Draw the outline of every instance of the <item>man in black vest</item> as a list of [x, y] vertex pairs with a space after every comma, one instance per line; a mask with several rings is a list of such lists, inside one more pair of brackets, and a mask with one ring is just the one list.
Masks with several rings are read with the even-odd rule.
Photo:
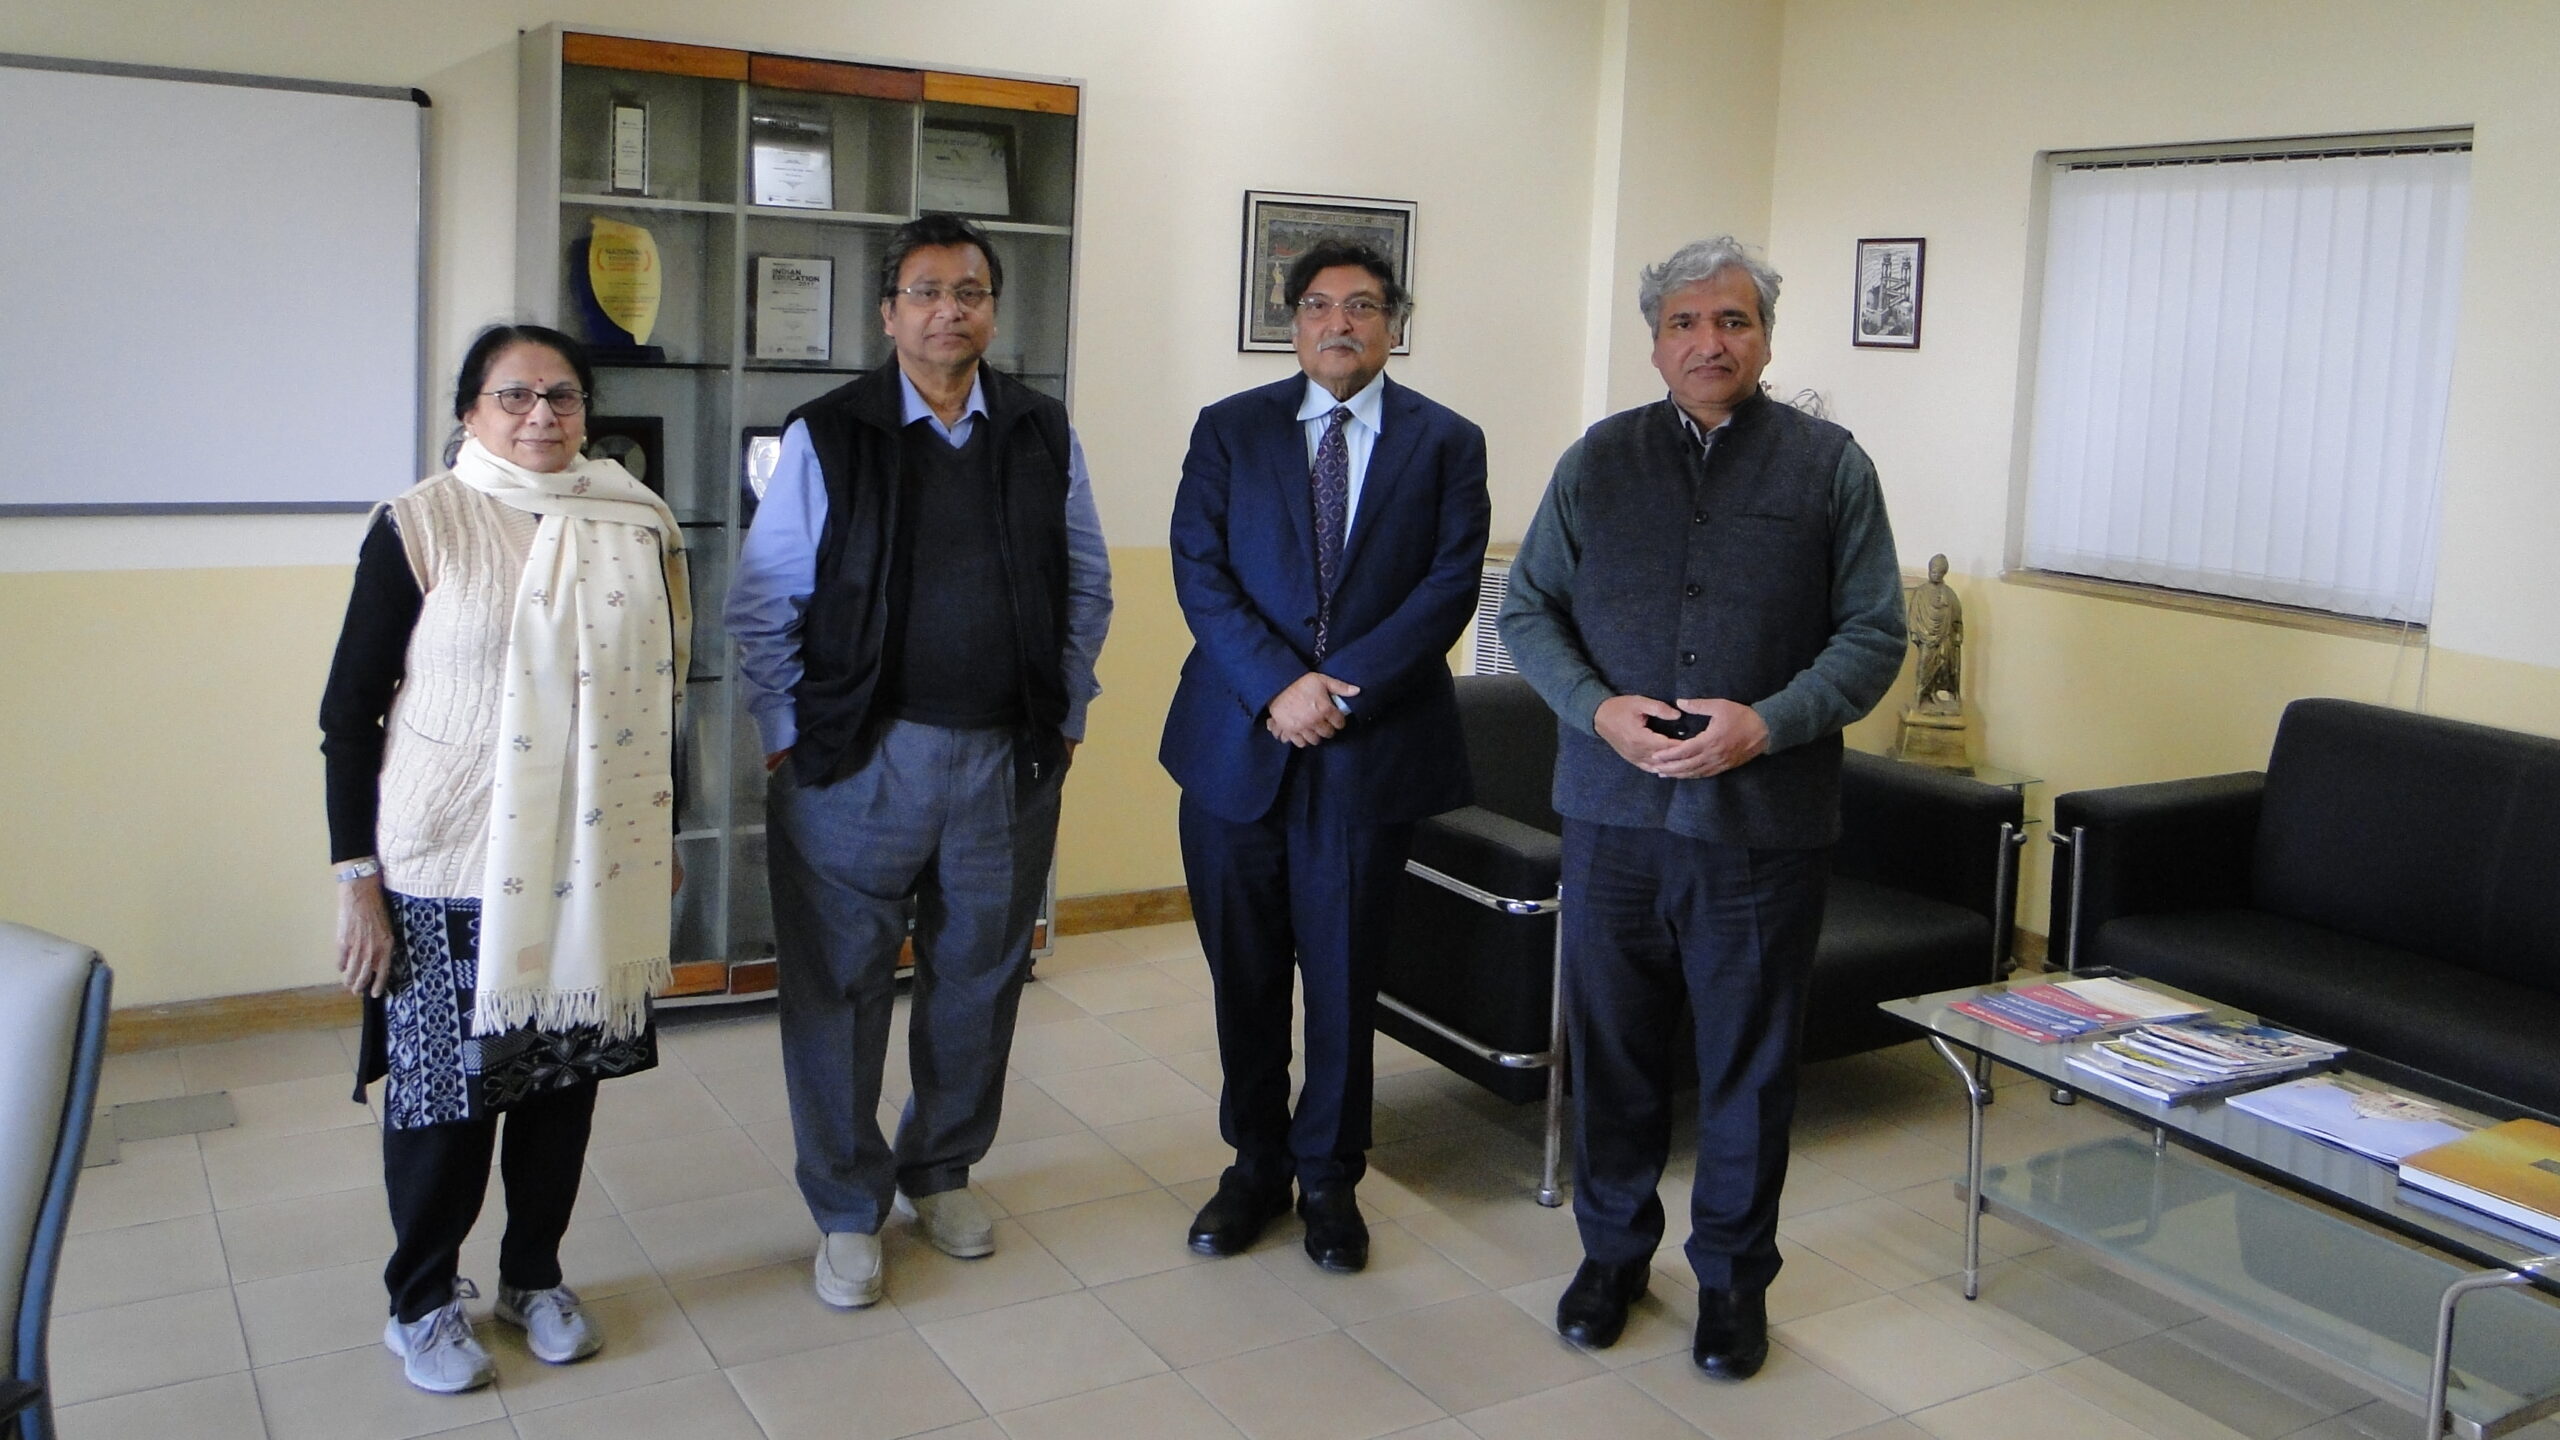
[[1765, 1290], [1778, 1269], [1777, 1207], [1786, 1166], [1802, 1011], [1838, 825], [1839, 732], [1881, 700], [1899, 671], [1905, 635], [1897, 559], [1873, 464], [1846, 432], [1761, 394], [1779, 278], [1728, 236], [1692, 244], [1642, 274], [1638, 300], [1669, 397], [1601, 420], [1563, 455], [1513, 569], [1500, 628], [1520, 670], [1560, 717], [1554, 804], [1564, 819], [1565, 987], [1578, 1130], [1575, 1209], [1586, 1258], [1558, 1305], [1558, 1331], [1593, 1348], [1613, 1344], [1646, 1283], [1666, 1221], [1656, 1187], [1666, 1160], [1679, 1019], [1694, 1022], [1700, 1129], [1687, 1256], [1701, 1287], [1693, 1360], [1713, 1378], [1746, 1379], [1766, 1360]]
[[[1003, 266], [984, 231], [952, 216], [928, 215], [890, 234], [878, 280], [879, 311], [896, 359], [792, 412], [726, 606], [746, 695], [767, 751], [769, 848], [784, 1062], [803, 1196], [824, 1237], [814, 1267], [819, 1298], [840, 1308], [870, 1305], [885, 1291], [877, 1233], [897, 1196], [932, 1245], [958, 1257], [992, 1252], [992, 1221], [965, 1185], [995, 1133], [1020, 990], [1055, 840], [1064, 764], [1082, 733], [1110, 608], [1108, 561], [1080, 449], [1061, 404], [980, 362], [995, 329]], [[912, 1089], [892, 1146], [877, 1124], [897, 965], [912, 895], [916, 965], [909, 1036]]]

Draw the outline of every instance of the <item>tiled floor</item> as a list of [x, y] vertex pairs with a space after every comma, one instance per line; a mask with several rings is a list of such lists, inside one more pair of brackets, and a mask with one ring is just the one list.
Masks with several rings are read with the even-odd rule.
[[[1374, 1230], [1372, 1266], [1356, 1278], [1316, 1272], [1287, 1220], [1249, 1257], [1207, 1262], [1184, 1248], [1184, 1227], [1225, 1161], [1213, 1113], [1217, 1071], [1205, 971], [1187, 926], [1069, 938], [1025, 993], [1000, 1141], [973, 1179], [1002, 1219], [995, 1257], [954, 1262], [892, 1226], [888, 1302], [861, 1313], [827, 1310], [809, 1292], [814, 1231], [788, 1178], [792, 1154], [773, 1019], [691, 1012], [665, 1026], [661, 1069], [606, 1085], [565, 1266], [609, 1337], [602, 1356], [562, 1369], [533, 1362], [510, 1329], [484, 1323], [502, 1380], [476, 1395], [437, 1398], [410, 1389], [379, 1344], [388, 1235], [371, 1114], [347, 1100], [350, 1035], [301, 1034], [111, 1059], [107, 1102], [228, 1088], [241, 1118], [235, 1131], [139, 1143], [83, 1178], [57, 1306], [52, 1355], [67, 1440], [313, 1440], [811, 1437], [1069, 1440], [1598, 1437], [2089, 1437], [2343, 1440], [2414, 1433], [2415, 1419], [2011, 1229], [1989, 1225], [1983, 1298], [1961, 1300], [1953, 1177], [1962, 1166], [1963, 1104], [1950, 1076], [1917, 1046], [1809, 1070], [1781, 1232], [1788, 1265], [1771, 1295], [1777, 1343], [1763, 1375], [1739, 1387], [1704, 1381], [1686, 1359], [1695, 1290], [1674, 1248], [1619, 1346], [1585, 1354], [1552, 1335], [1552, 1305], [1579, 1256], [1569, 1212], [1534, 1205], [1538, 1111], [1504, 1104], [1382, 1039], [1375, 1152], [1360, 1194]], [[2029, 1153], [2112, 1124], [2095, 1105], [2058, 1109], [2021, 1085], [1992, 1111], [1994, 1157]], [[501, 1200], [494, 1192], [463, 1269], [492, 1289]], [[889, 1109], [904, 1097], [904, 1054], [892, 1052]], [[1686, 1172], [1665, 1181], [1676, 1216]]]

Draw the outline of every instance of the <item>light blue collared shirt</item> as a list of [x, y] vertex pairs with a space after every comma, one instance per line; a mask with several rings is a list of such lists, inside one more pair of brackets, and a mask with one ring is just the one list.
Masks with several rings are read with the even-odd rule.
[[[829, 507], [822, 474], [804, 423], [794, 422], [785, 432], [776, 468], [743, 543], [724, 611], [725, 623], [738, 648], [738, 670], [766, 755], [787, 749], [797, 741], [793, 690], [805, 673], [799, 646], [803, 615], [815, 587], [818, 545]], [[1065, 517], [1068, 575], [1062, 668], [1069, 707], [1060, 732], [1073, 741], [1083, 739], [1090, 702], [1100, 691], [1095, 667], [1112, 611], [1108, 555], [1080, 442], [1071, 428]], [[936, 435], [956, 448], [966, 444], [986, 411], [982, 381], [975, 378], [958, 422], [945, 424], [901, 371], [902, 419], [908, 425], [925, 420]]]
[[1311, 474], [1329, 415], [1337, 405], [1347, 405], [1352, 415], [1343, 427], [1349, 464], [1345, 544], [1357, 519], [1366, 469], [1381, 428], [1385, 376], [1383, 368], [1364, 388], [1346, 401], [1340, 401], [1312, 379], [1307, 380], [1305, 396], [1297, 416], [1303, 430]]

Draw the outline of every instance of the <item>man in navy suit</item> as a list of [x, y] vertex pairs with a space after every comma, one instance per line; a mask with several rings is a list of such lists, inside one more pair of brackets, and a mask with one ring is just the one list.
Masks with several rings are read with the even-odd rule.
[[[1412, 302], [1385, 259], [1367, 246], [1325, 242], [1297, 259], [1284, 285], [1302, 375], [1235, 395], [1203, 409], [1192, 436], [1172, 517], [1171, 544], [1177, 593], [1195, 641], [1170, 710], [1159, 758], [1182, 789], [1180, 832], [1188, 889], [1212, 976], [1224, 1079], [1220, 1126], [1237, 1157], [1189, 1231], [1191, 1248], [1210, 1255], [1241, 1253], [1297, 1194], [1309, 1256], [1327, 1271], [1356, 1272], [1365, 1264], [1369, 1238], [1354, 1197], [1370, 1139], [1371, 1017], [1390, 910], [1416, 821], [1471, 800], [1452, 681], [1444, 659], [1474, 612], [1489, 521], [1484, 434], [1476, 425], [1383, 374]], [[1289, 1102], [1293, 965], [1304, 979], [1306, 1076], [1293, 1113]]]

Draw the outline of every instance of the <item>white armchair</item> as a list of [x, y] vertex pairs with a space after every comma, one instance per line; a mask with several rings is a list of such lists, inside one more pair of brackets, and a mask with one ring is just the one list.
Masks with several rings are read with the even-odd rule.
[[0, 920], [0, 1438], [56, 1440], [45, 1393], [50, 1309], [56, 1270], [96, 1098], [105, 1037], [112, 974], [93, 949], [33, 929]]

